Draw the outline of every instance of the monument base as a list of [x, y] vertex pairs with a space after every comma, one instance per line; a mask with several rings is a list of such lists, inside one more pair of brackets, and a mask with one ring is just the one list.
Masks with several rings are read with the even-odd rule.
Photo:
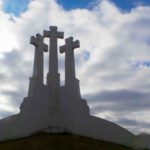
[[[125, 129], [115, 124], [110, 122], [103, 119], [97, 118], [93, 116], [90, 116], [89, 112], [90, 110], [85, 100], [81, 98], [79, 86], [79, 81], [75, 77], [71, 83], [66, 85], [59, 88], [57, 98], [59, 98], [59, 103], [57, 103], [56, 107], [52, 107], [54, 103], [56, 97], [53, 97], [53, 93], [49, 89], [49, 85], [44, 85], [40, 83], [36, 82], [37, 83], [32, 84], [34, 88], [34, 95], [29, 96], [24, 98], [23, 102], [20, 107], [20, 113], [0, 120], [0, 141], [19, 138], [29, 136], [35, 133], [42, 132], [53, 133], [57, 133], [68, 132], [77, 134], [93, 138], [111, 142], [128, 146], [132, 147], [135, 146], [135, 142], [136, 136], [129, 132]], [[35, 81], [32, 78], [31, 81]]]
[[67, 132], [97, 139], [123, 145], [131, 147], [135, 147], [136, 140], [136, 136], [129, 132], [125, 129], [113, 123], [103, 119], [92, 116], [81, 117], [79, 118], [75, 116], [70, 116], [70, 114], [68, 111], [68, 116], [64, 116], [61, 121], [63, 121], [59, 126], [55, 126], [55, 127], [50, 123], [52, 122], [41, 120], [35, 119], [36, 117], [32, 115], [28, 116], [27, 115], [19, 114], [9, 117], [0, 120], [0, 141], [1, 141], [20, 138], [22, 137], [26, 137], [39, 132], [54, 133], [58, 133]]

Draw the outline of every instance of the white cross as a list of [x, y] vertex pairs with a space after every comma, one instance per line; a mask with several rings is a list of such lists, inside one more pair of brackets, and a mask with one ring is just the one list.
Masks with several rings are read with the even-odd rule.
[[47, 52], [48, 50], [48, 46], [47, 45], [43, 43], [43, 38], [40, 34], [36, 34], [36, 37], [32, 36], [30, 40], [30, 44], [34, 45], [37, 49], [42, 51]]
[[73, 37], [68, 37], [70, 38], [65, 39], [65, 45], [60, 47], [60, 53], [64, 53], [65, 51], [65, 83], [66, 85], [70, 83], [73, 80], [71, 79], [75, 79], [75, 65], [74, 54], [74, 50], [75, 48], [79, 48], [80, 47], [80, 43], [79, 40], [73, 41]]

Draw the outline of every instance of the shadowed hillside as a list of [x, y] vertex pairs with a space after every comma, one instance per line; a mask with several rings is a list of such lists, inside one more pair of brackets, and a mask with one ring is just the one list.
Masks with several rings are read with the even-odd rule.
[[30, 137], [21, 139], [4, 142], [0, 143], [0, 150], [132, 150], [132, 149], [127, 147], [111, 143], [93, 139], [81, 136], [69, 134], [67, 133], [54, 135], [52, 134], [39, 133], [41, 134], [34, 135]]

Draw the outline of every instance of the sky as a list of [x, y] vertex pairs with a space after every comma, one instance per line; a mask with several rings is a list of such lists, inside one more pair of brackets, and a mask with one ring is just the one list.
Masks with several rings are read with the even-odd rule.
[[[66, 37], [73, 36], [75, 40], [79, 38], [81, 47], [77, 50], [75, 50], [76, 70], [76, 75], [80, 82], [82, 97], [86, 99], [91, 109], [91, 114], [108, 120], [116, 123], [136, 134], [143, 133], [150, 133], [150, 53], [150, 14], [150, 0], [72, 0], [74, 1], [65, 0], [0, 0], [0, 74], [0, 119], [19, 112], [19, 107], [23, 100], [27, 95], [29, 80], [32, 74], [34, 53], [34, 47], [30, 43], [30, 37], [38, 33], [42, 34], [43, 30], [47, 30], [50, 25], [58, 26], [58, 30], [64, 32]], [[64, 56], [59, 54], [59, 71], [61, 74], [61, 82], [64, 83]], [[48, 61], [48, 57], [45, 53], [45, 75], [48, 67], [46, 62]], [[63, 40], [59, 40], [59, 46], [65, 43]]]

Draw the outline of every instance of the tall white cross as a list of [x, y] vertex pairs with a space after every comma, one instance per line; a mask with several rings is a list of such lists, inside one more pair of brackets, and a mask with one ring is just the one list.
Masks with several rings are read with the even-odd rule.
[[33, 73], [33, 77], [36, 77], [42, 84], [43, 82], [43, 51], [46, 52], [48, 51], [48, 47], [47, 45], [43, 43], [43, 38], [40, 34], [36, 34], [36, 37], [32, 36], [30, 40], [30, 44], [34, 45], [35, 47], [35, 53], [34, 64]]
[[73, 78], [74, 79], [76, 77], [75, 74], [75, 65], [74, 54], [74, 50], [75, 48], [79, 48], [80, 47], [80, 43], [79, 40], [73, 41], [73, 37], [68, 37], [70, 38], [66, 38], [65, 41], [65, 45], [60, 47], [60, 53], [66, 52], [65, 53], [65, 84], [67, 84], [71, 82]]
[[56, 110], [58, 108], [59, 98], [60, 79], [60, 76], [58, 72], [58, 62], [57, 41], [58, 38], [63, 39], [64, 35], [64, 33], [63, 32], [59, 32], [57, 31], [57, 27], [55, 26], [50, 26], [50, 30], [48, 31], [43, 31], [43, 36], [46, 37], [50, 38], [49, 43], [50, 47], [49, 48], [49, 71], [47, 75], [47, 84], [49, 87], [51, 98], [50, 102], [51, 102], [50, 106], [51, 108], [49, 109], [53, 110]]
[[49, 57], [49, 71], [52, 75], [56, 75], [58, 72], [58, 60], [57, 45], [57, 40], [58, 38], [62, 39], [64, 38], [64, 34], [63, 32], [59, 32], [57, 31], [57, 27], [55, 26], [50, 26], [50, 31], [45, 31], [45, 29], [43, 33], [44, 37], [46, 37], [50, 38], [50, 42], [49, 46], [50, 44]]

